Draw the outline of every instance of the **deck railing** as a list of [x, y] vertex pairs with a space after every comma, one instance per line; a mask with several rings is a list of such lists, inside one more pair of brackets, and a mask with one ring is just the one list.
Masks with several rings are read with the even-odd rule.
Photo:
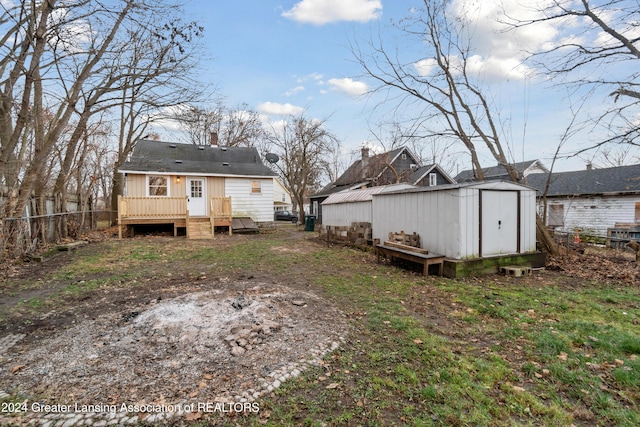
[[131, 218], [185, 218], [187, 215], [187, 197], [127, 197], [119, 196], [119, 217], [124, 219]]
[[210, 216], [216, 219], [224, 219], [231, 220], [232, 213], [231, 202], [231, 197], [212, 197], [210, 203]]

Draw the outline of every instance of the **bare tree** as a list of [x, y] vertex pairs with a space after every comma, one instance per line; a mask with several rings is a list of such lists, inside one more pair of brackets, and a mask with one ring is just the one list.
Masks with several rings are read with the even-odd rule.
[[232, 108], [226, 107], [220, 99], [213, 109], [190, 106], [179, 110], [175, 118], [182, 126], [189, 142], [198, 145], [216, 144], [227, 146], [255, 146], [262, 137], [264, 130], [258, 113], [245, 104]]
[[335, 149], [337, 141], [334, 135], [324, 128], [326, 120], [314, 120], [306, 119], [302, 113], [298, 116], [290, 116], [281, 127], [272, 126], [266, 137], [266, 145], [265, 149], [278, 155], [280, 159], [275, 165], [275, 169], [282, 179], [285, 186], [292, 196], [293, 200], [299, 211], [299, 217], [302, 221], [305, 216], [304, 200], [308, 193], [318, 187], [325, 169], [325, 163], [330, 157], [331, 152]]
[[[3, 205], [3, 218], [20, 217], [35, 192], [36, 210], [53, 171], [57, 172], [56, 189], [60, 194], [58, 208], [64, 210], [63, 196], [70, 181], [69, 166], [74, 164], [86, 149], [85, 141], [93, 115], [109, 111], [131, 99], [118, 97], [119, 91], [137, 91], [137, 102], [147, 102], [146, 116], [136, 116], [139, 121], [149, 122], [153, 109], [176, 104], [176, 81], [186, 82], [189, 74], [185, 72], [192, 64], [192, 41], [203, 30], [194, 23], [184, 24], [175, 18], [176, 6], [169, 1], [121, 0], [110, 2], [107, 8], [103, 3], [84, 0], [63, 3], [56, 0], [3, 3], [0, 19], [0, 38], [3, 42], [0, 54], [0, 184], [5, 186], [9, 195], [9, 202]], [[186, 88], [196, 86], [190, 81], [179, 92], [183, 100]], [[0, 228], [3, 241], [11, 234]]]
[[[556, 39], [542, 45], [539, 49], [531, 53], [530, 59], [536, 67], [562, 83], [580, 87], [584, 92], [584, 96], [602, 105], [600, 114], [588, 119], [594, 127], [606, 130], [609, 136], [580, 151], [582, 152], [612, 144], [618, 144], [639, 146], [640, 128], [637, 122], [637, 114], [640, 103], [640, 85], [638, 67], [640, 56], [640, 33], [637, 28], [640, 17], [640, 6], [637, 0], [608, 0], [595, 2], [588, 0], [569, 1], [565, 0], [554, 0], [543, 3], [544, 7], [528, 6], [534, 18], [524, 19], [506, 15], [503, 19], [515, 29], [553, 24], [559, 30]], [[572, 34], [563, 33], [563, 28], [572, 28]]]
[[442, 127], [426, 129], [433, 136], [447, 137], [462, 142], [470, 154], [474, 171], [478, 180], [484, 179], [476, 148], [477, 143], [487, 148], [496, 160], [506, 168], [513, 181], [519, 181], [518, 173], [508, 160], [497, 124], [490, 106], [491, 102], [484, 93], [480, 84], [468, 69], [468, 60], [472, 53], [471, 39], [462, 20], [450, 21], [447, 12], [448, 0], [424, 1], [422, 11], [401, 21], [395, 27], [407, 36], [415, 37], [417, 42], [423, 44], [427, 50], [424, 57], [408, 63], [402, 62], [397, 55], [391, 55], [381, 40], [376, 43], [372, 41], [366, 53], [356, 44], [353, 48], [354, 56], [366, 75], [380, 84], [375, 90], [400, 92], [399, 103], [417, 105], [421, 115], [417, 118], [425, 127], [444, 122]]
[[[379, 83], [375, 91], [387, 93], [387, 99], [395, 97], [399, 104], [412, 104], [421, 114], [415, 120], [421, 122], [431, 135], [452, 138], [462, 142], [470, 154], [476, 180], [484, 179], [476, 148], [479, 143], [488, 150], [498, 163], [505, 167], [512, 181], [520, 181], [519, 173], [507, 157], [507, 142], [503, 141], [491, 100], [487, 97], [478, 78], [469, 69], [469, 60], [473, 54], [471, 27], [461, 16], [451, 20], [448, 14], [449, 0], [423, 0], [423, 7], [395, 25], [395, 29], [412, 42], [402, 41], [406, 45], [422, 45], [425, 51], [422, 57], [407, 62], [404, 53], [386, 48], [382, 40], [371, 41], [366, 52], [356, 43], [352, 48], [352, 52], [366, 75]], [[556, 246], [546, 229], [543, 220], [538, 216], [537, 225], [539, 237], [551, 253], [556, 253]]]

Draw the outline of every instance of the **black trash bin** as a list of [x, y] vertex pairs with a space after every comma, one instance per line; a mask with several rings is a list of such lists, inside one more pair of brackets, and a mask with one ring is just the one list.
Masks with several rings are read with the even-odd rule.
[[305, 231], [314, 231], [315, 229], [315, 221], [316, 217], [313, 215], [309, 215], [305, 216]]

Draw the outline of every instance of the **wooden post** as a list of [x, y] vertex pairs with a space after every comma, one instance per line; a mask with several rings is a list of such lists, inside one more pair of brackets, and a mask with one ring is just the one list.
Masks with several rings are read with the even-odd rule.
[[186, 228], [186, 238], [188, 239], [190, 238], [189, 221], [189, 211], [187, 207], [186, 212], [185, 222]]
[[121, 239], [122, 237], [122, 233], [121, 214], [122, 209], [121, 202], [121, 195], [118, 195], [118, 209], [117, 213], [118, 217], [117, 216], [118, 228], [118, 238]]

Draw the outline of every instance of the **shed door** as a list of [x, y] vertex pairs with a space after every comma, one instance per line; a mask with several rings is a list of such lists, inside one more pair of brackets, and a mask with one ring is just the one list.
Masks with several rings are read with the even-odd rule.
[[484, 257], [505, 254], [518, 253], [519, 249], [518, 240], [519, 206], [518, 195], [518, 191], [500, 191], [480, 190], [480, 225], [481, 229], [480, 248], [480, 256]]
[[206, 216], [206, 198], [205, 179], [201, 177], [189, 177], [187, 180], [188, 207], [190, 216]]

